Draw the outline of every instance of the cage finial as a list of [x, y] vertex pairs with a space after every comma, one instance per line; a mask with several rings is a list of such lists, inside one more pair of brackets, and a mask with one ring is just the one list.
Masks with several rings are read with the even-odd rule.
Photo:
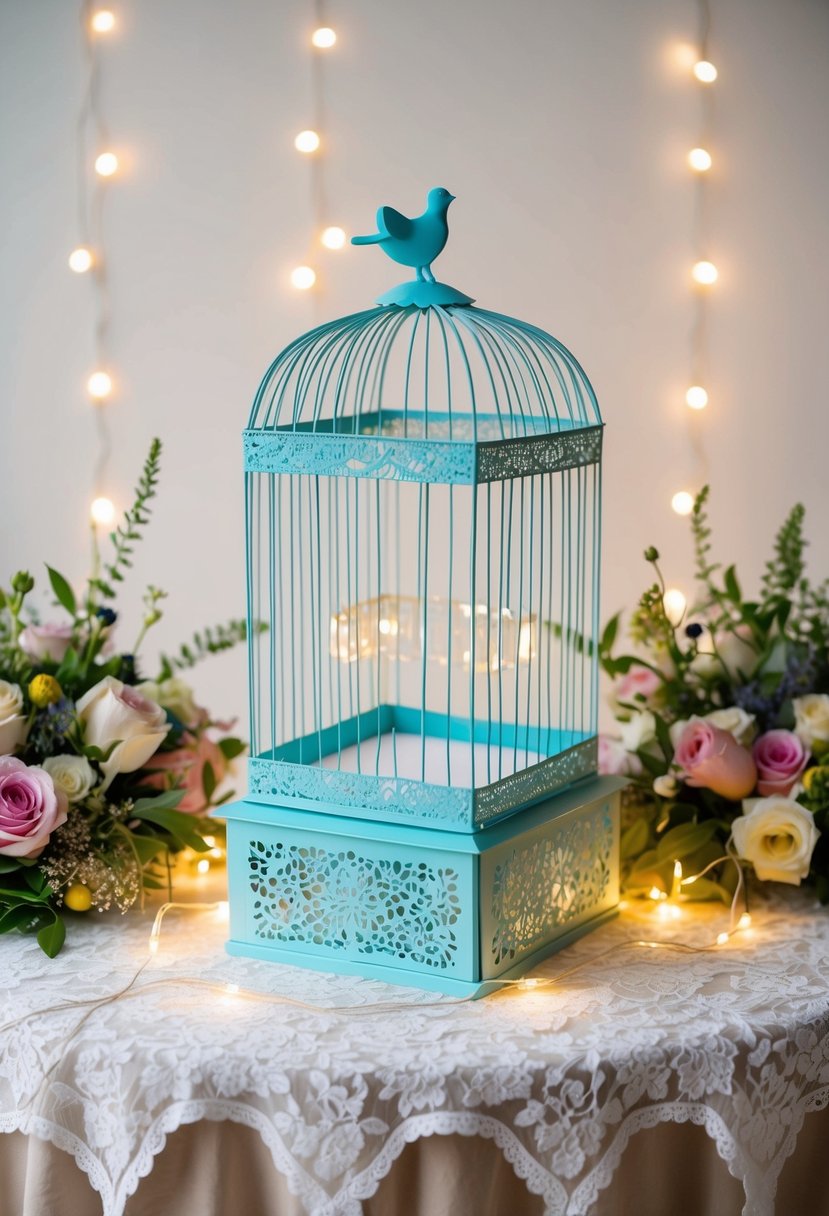
[[351, 243], [356, 245], [377, 244], [394, 262], [415, 268], [417, 280], [398, 285], [378, 298], [380, 305], [412, 306], [426, 308], [435, 305], [456, 305], [473, 303], [472, 298], [447, 285], [436, 281], [431, 270], [431, 264], [441, 253], [448, 239], [448, 209], [455, 197], [445, 187], [436, 187], [429, 191], [426, 208], [422, 215], [412, 219], [406, 217], [392, 207], [382, 205], [377, 212], [377, 232], [370, 235], [352, 237]]

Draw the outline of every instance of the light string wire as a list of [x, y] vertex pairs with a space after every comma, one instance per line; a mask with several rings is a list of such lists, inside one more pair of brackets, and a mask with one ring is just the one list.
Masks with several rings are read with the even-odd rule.
[[[693, 297], [693, 316], [689, 339], [690, 353], [689, 366], [691, 386], [708, 388], [708, 342], [709, 293], [706, 287], [698, 286]], [[694, 172], [692, 226], [692, 244], [695, 264], [707, 258], [709, 253], [707, 246], [707, 228], [709, 196], [709, 170]], [[709, 466], [704, 437], [703, 410], [688, 407], [687, 412], [688, 431], [695, 465], [694, 480], [696, 487], [708, 482]], [[699, 140], [696, 147], [710, 152], [714, 105], [714, 93], [709, 83], [698, 82], [696, 88], [699, 100]], [[709, 0], [697, 0], [699, 25], [698, 30], [698, 61], [708, 62], [711, 16]]]
[[[91, 253], [89, 273], [93, 299], [95, 371], [108, 373], [110, 358], [110, 338], [112, 310], [109, 277], [109, 261], [105, 245], [104, 211], [108, 187], [107, 176], [90, 169], [94, 158], [109, 147], [109, 133], [101, 101], [101, 40], [92, 23], [97, 10], [91, 0], [83, 0], [79, 13], [86, 71], [86, 82], [76, 125], [77, 222], [81, 249]], [[105, 497], [112, 449], [107, 400], [109, 391], [99, 395], [91, 395], [97, 443], [97, 450], [92, 473], [92, 497], [97, 500]], [[92, 171], [93, 189], [88, 189], [88, 177]]]
[[[85, 1013], [58, 1044], [58, 1057], [46, 1072], [37, 1091], [29, 1101], [31, 1106], [45, 1082], [60, 1062], [66, 1049], [95, 1011], [133, 996], [161, 988], [194, 988], [223, 997], [236, 997], [247, 1001], [292, 1007], [314, 1014], [347, 1016], [416, 1011], [431, 1008], [464, 1005], [510, 990], [538, 992], [551, 989], [588, 967], [632, 949], [666, 950], [689, 955], [721, 953], [721, 947], [750, 923], [747, 911], [737, 921], [734, 912], [740, 884], [732, 905], [729, 931], [718, 934], [715, 940], [699, 946], [672, 938], [652, 939], [641, 937], [627, 938], [578, 962], [549, 978], [527, 976], [517, 979], [494, 979], [488, 982], [494, 987], [486, 996], [445, 997], [432, 1001], [382, 1001], [364, 1005], [319, 1005], [281, 994], [259, 992], [231, 982], [216, 982], [188, 976], [166, 976], [137, 986], [137, 982], [159, 950], [164, 919], [170, 911], [217, 913], [222, 923], [228, 919], [228, 901], [198, 902], [166, 902], [158, 909], [148, 941], [148, 954], [133, 975], [121, 988], [103, 997], [66, 1001], [30, 1012], [0, 1026], [0, 1034], [5, 1034], [35, 1018], [76, 1009], [84, 1009]], [[766, 974], [773, 974], [755, 962], [750, 961], [745, 964]], [[690, 883], [707, 871], [702, 871], [685, 881]]]

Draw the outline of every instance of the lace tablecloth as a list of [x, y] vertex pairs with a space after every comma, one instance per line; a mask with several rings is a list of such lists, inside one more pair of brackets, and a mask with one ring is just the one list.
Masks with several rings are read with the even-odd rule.
[[755, 911], [753, 928], [706, 954], [621, 945], [642, 935], [707, 944], [725, 925], [725, 911], [698, 904], [665, 926], [654, 916], [630, 912], [549, 961], [534, 974], [554, 977], [590, 959], [553, 988], [511, 989], [475, 1003], [223, 955], [224, 926], [214, 912], [171, 910], [159, 949], [129, 990], [118, 996], [146, 959], [151, 916], [101, 917], [73, 924], [64, 953], [49, 962], [33, 941], [13, 934], [1, 939], [0, 1130], [19, 1130], [69, 1151], [103, 1199], [104, 1216], [118, 1216], [174, 1129], [201, 1119], [232, 1120], [256, 1129], [309, 1216], [357, 1216], [409, 1141], [435, 1134], [478, 1135], [492, 1140], [552, 1216], [584, 1216], [611, 1179], [633, 1132], [667, 1121], [700, 1123], [745, 1191], [747, 1216], [769, 1216], [777, 1178], [808, 1112], [826, 1107], [829, 1097], [829, 913], [797, 893]]

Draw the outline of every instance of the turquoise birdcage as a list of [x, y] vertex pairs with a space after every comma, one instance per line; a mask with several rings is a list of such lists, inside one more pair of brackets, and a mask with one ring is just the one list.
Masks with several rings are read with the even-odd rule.
[[[248, 799], [230, 810], [231, 908], [236, 870], [248, 905], [233, 947], [275, 958], [283, 948], [310, 950], [311, 959], [407, 968], [450, 982], [446, 959], [458, 964], [460, 989], [539, 951], [536, 938], [484, 962], [473, 957], [484, 916], [477, 908], [484, 856], [589, 804], [584, 841], [569, 823], [569, 847], [579, 862], [565, 863], [542, 830], [542, 881], [568, 895], [571, 916], [555, 908], [555, 934], [568, 933], [616, 904], [613, 800], [605, 783], [587, 782], [597, 764], [600, 489], [602, 424], [594, 392], [577, 360], [559, 341], [534, 325], [478, 307], [412, 260], [419, 279], [394, 290], [378, 306], [318, 327], [293, 342], [274, 360], [257, 392], [244, 438], [246, 501], [251, 746]], [[430, 894], [392, 904], [396, 876], [410, 890], [419, 873]], [[455, 950], [427, 940], [439, 904]], [[500, 874], [502, 912], [489, 911], [490, 935], [504, 930], [504, 873]], [[556, 803], [555, 794], [580, 781], [586, 796]], [[328, 922], [329, 901], [350, 911], [340, 928]], [[244, 824], [242, 855], [232, 853], [237, 815]], [[534, 931], [547, 939], [552, 930], [537, 906]], [[470, 915], [470, 941], [456, 944], [463, 933], [461, 903]], [[387, 209], [380, 209], [380, 232], [394, 228]], [[419, 947], [401, 945], [399, 931], [405, 926]], [[574, 895], [575, 868], [586, 899]], [[512, 884], [526, 886], [527, 875], [517, 871]], [[525, 895], [520, 917], [531, 921]], [[280, 839], [263, 839], [268, 824]]]

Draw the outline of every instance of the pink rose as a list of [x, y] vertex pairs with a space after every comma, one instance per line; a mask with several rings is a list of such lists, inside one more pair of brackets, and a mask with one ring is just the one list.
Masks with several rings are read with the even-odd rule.
[[749, 751], [737, 743], [731, 734], [700, 718], [691, 718], [680, 735], [673, 760], [683, 771], [683, 778], [690, 786], [707, 788], [728, 799], [739, 800], [749, 795], [754, 788], [757, 774], [754, 761]]
[[646, 667], [635, 665], [618, 681], [613, 690], [615, 699], [619, 702], [631, 703], [638, 693], [647, 699], [654, 695], [662, 683], [660, 677], [653, 671]]
[[36, 660], [51, 660], [57, 663], [61, 662], [70, 646], [73, 630], [72, 625], [47, 622], [42, 625], [29, 624], [20, 634], [19, 645], [28, 656]]
[[600, 735], [598, 741], [598, 772], [603, 775], [624, 776], [637, 776], [641, 774], [642, 766], [638, 756], [628, 752], [620, 740], [606, 735]]
[[802, 774], [807, 764], [809, 753], [797, 735], [785, 729], [776, 729], [765, 733], [756, 740], [753, 749], [753, 755], [758, 774], [758, 791], [763, 798], [775, 795], [787, 796]]
[[217, 784], [226, 776], [228, 766], [224, 756], [217, 744], [204, 733], [197, 737], [186, 732], [182, 735], [183, 745], [172, 751], [159, 753], [153, 758], [148, 776], [141, 783], [157, 789], [167, 789], [170, 784], [168, 777], [173, 775], [176, 787], [185, 789], [184, 796], [177, 806], [177, 810], [197, 815], [204, 813], [209, 806], [204, 794], [203, 777], [205, 764], [210, 762]]
[[20, 760], [10, 756], [1, 756], [0, 761], [0, 854], [25, 858], [36, 858], [46, 845], [52, 832], [66, 821], [67, 815], [67, 801], [65, 795], [55, 787], [51, 777], [42, 767], [27, 766]]

